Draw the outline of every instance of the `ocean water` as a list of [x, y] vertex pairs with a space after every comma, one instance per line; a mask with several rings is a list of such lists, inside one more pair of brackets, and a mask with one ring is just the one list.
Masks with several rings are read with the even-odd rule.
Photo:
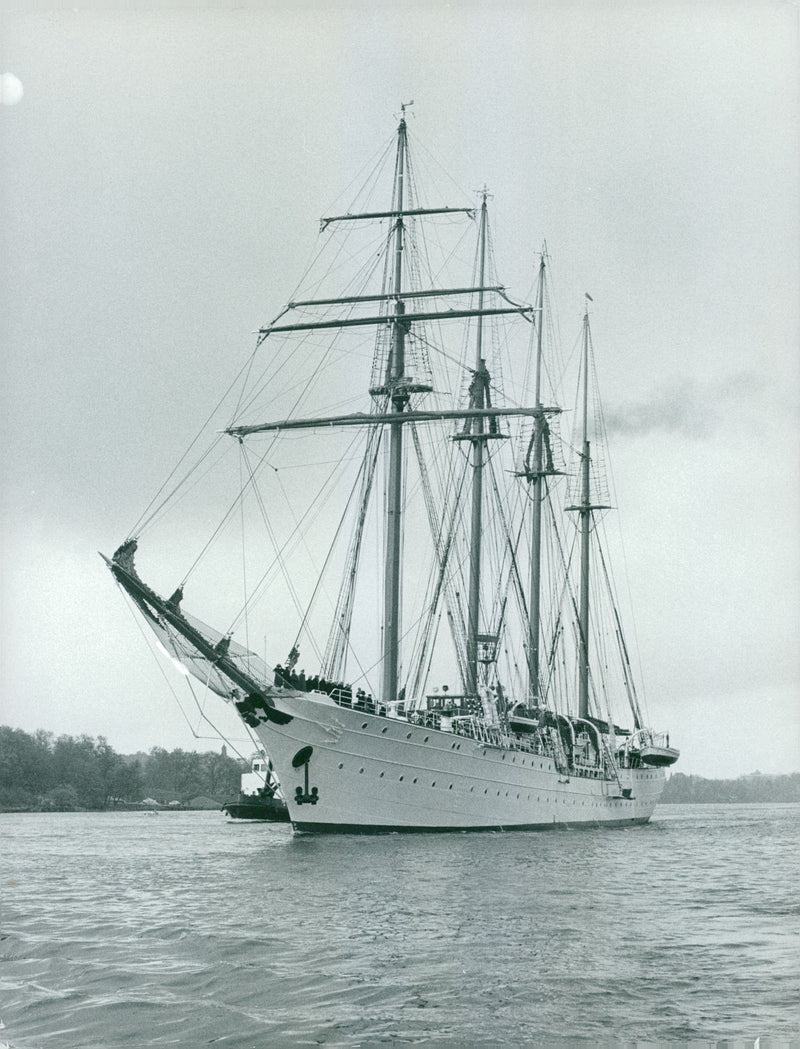
[[673, 1043], [696, 1046], [800, 1046], [800, 865], [800, 805], [661, 806], [649, 826], [620, 830], [367, 837], [293, 837], [285, 825], [233, 824], [220, 812], [0, 815], [1, 910], [0, 925], [0, 1045], [24, 1049], [113, 1049], [127, 1047], [218, 1045], [230, 1049], [294, 1046], [651, 1046]]

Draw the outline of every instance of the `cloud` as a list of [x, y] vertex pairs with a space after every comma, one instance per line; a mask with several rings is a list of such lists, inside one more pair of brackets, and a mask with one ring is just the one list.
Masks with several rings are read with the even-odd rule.
[[702, 439], [711, 435], [735, 412], [740, 414], [752, 407], [755, 400], [760, 402], [765, 378], [751, 371], [727, 376], [718, 382], [684, 379], [654, 389], [645, 399], [621, 404], [605, 411], [606, 426], [609, 432], [638, 436], [653, 433], [679, 433], [685, 436]]

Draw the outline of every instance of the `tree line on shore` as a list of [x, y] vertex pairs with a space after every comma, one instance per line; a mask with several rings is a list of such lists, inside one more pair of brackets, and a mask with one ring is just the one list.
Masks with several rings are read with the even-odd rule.
[[[188, 806], [200, 799], [221, 805], [237, 796], [245, 763], [224, 753], [171, 751], [155, 746], [148, 754], [120, 755], [102, 737], [54, 735], [41, 729], [32, 734], [0, 725], [0, 810], [68, 811], [78, 809], [98, 810], [137, 804], [148, 798], [165, 805], [175, 801]], [[661, 800], [666, 803], [721, 803], [800, 802], [800, 773], [776, 776], [757, 773], [729, 780], [713, 780], [677, 772], [669, 777]]]
[[220, 805], [237, 797], [245, 763], [221, 753], [201, 753], [153, 748], [148, 754], [126, 755], [117, 754], [104, 737], [54, 735], [41, 729], [32, 734], [0, 725], [0, 810], [67, 811], [81, 809], [100, 810], [136, 804], [149, 798], [164, 804], [175, 802], [190, 806], [199, 799]]
[[714, 780], [676, 772], [671, 775], [660, 800], [665, 803], [777, 803], [800, 802], [800, 773], [785, 775], [768, 775], [757, 772], [736, 779]]

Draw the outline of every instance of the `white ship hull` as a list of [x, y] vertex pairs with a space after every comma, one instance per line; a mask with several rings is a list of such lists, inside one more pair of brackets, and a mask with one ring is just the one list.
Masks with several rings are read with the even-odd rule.
[[[247, 718], [270, 757], [281, 783], [295, 830], [307, 832], [353, 832], [551, 829], [555, 827], [618, 826], [645, 823], [650, 819], [664, 786], [664, 771], [650, 768], [620, 770], [618, 779], [604, 779], [600, 773], [562, 774], [549, 756], [488, 745], [453, 733], [410, 724], [407, 720], [369, 714], [338, 706], [325, 695], [272, 688], [265, 693], [274, 704], [267, 716], [259, 709]], [[301, 750], [313, 748], [307, 763], [296, 764]], [[298, 795], [317, 799], [299, 802]]]

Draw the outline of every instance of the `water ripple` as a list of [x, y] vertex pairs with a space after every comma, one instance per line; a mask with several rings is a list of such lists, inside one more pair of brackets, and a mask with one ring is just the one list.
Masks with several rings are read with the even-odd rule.
[[797, 898], [798, 806], [665, 806], [647, 828], [555, 834], [293, 838], [285, 827], [231, 825], [214, 813], [172, 813], [147, 821], [138, 814], [61, 814], [0, 817], [4, 834], [0, 990], [4, 1035], [15, 1049], [139, 1049], [151, 1046], [208, 1044], [234, 1049], [274, 1046], [544, 1046], [551, 1047], [729, 1043], [778, 1049], [798, 1035], [797, 959], [800, 947]]

